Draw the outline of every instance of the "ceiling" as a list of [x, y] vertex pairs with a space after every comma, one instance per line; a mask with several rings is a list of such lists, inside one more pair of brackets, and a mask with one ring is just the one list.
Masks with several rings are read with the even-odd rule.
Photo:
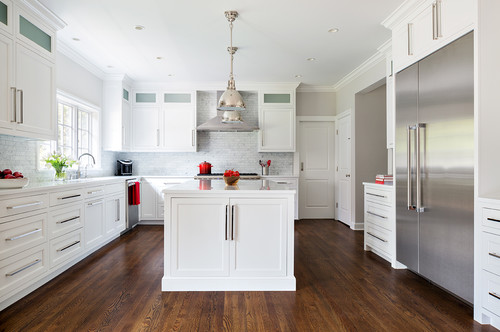
[[[222, 82], [228, 80], [230, 59], [226, 49], [229, 45], [229, 26], [223, 12], [227, 10], [238, 10], [239, 16], [234, 23], [233, 36], [233, 45], [238, 47], [234, 60], [234, 75], [238, 87], [238, 82], [301, 82], [305, 85], [331, 86], [375, 53], [377, 48], [390, 38], [390, 31], [384, 28], [380, 23], [401, 4], [404, 0], [385, 0], [381, 1], [365, 0], [346, 1], [334, 0], [219, 0], [215, 1], [197, 0], [84, 0], [39, 0], [68, 24], [58, 34], [58, 39], [107, 73], [126, 73], [132, 80], [152, 82]], [[337, 27], [340, 31], [334, 34], [327, 31]], [[135, 29], [136, 24], [146, 28], [141, 31]], [[307, 58], [317, 58], [308, 62]]]

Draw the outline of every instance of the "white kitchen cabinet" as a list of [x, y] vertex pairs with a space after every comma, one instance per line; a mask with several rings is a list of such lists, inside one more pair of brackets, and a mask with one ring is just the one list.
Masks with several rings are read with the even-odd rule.
[[394, 67], [396, 72], [401, 70], [442, 47], [473, 29], [475, 18], [475, 0], [428, 0], [426, 1], [417, 1], [409, 2], [401, 12], [396, 12], [383, 22], [383, 25], [392, 30], [392, 36]]
[[259, 139], [258, 152], [294, 152], [296, 145], [296, 123], [295, 108], [287, 108], [261, 107], [259, 110]]
[[66, 262], [76, 257], [84, 251], [83, 229], [80, 228], [75, 230], [64, 235], [58, 237], [50, 241], [49, 252], [50, 268], [53, 268]]
[[162, 191], [165, 189], [185, 182], [192, 178], [167, 178], [156, 177], [152, 178], [143, 178], [141, 181], [141, 193], [140, 216], [141, 224], [163, 224], [164, 216], [164, 199]]
[[103, 81], [103, 96], [102, 119], [103, 126], [106, 130], [103, 131], [103, 149], [114, 151], [129, 151], [131, 144], [131, 130], [130, 123], [131, 109], [129, 99], [129, 88], [124, 77], [121, 75], [112, 79]]
[[365, 191], [364, 196], [364, 249], [373, 252], [390, 262], [395, 269], [397, 266], [396, 257], [395, 216], [394, 187], [390, 185], [386, 185], [370, 183], [363, 183]]
[[121, 194], [116, 194], [110, 197], [107, 197], [105, 203], [105, 231], [106, 237], [110, 237], [120, 233], [121, 231], [125, 230], [126, 225], [125, 206], [125, 196], [122, 192]]
[[134, 107], [131, 112], [132, 142], [132, 149], [135, 151], [153, 151], [159, 149], [160, 143], [160, 125], [159, 123], [160, 107]]
[[170, 256], [172, 260], [171, 272], [173, 277], [278, 277], [286, 275], [287, 215], [288, 208], [286, 199], [230, 198], [172, 198], [172, 222], [171, 249]]
[[142, 179], [140, 187], [141, 198], [140, 211], [140, 220], [157, 220], [156, 212], [157, 208], [156, 209], [157, 203], [157, 196], [155, 188], [153, 184], [150, 180]]
[[[55, 76], [55, 32], [57, 24], [48, 21], [47, 16], [41, 19], [43, 9], [35, 14], [21, 3], [17, 3], [13, 8], [10, 2], [6, 2], [8, 17], [12, 23], [7, 30], [4, 26], [2, 31], [12, 33], [6, 35], [0, 34], [0, 67], [4, 69], [0, 71], [0, 96], [2, 100], [0, 106], [0, 134], [6, 134], [41, 139], [57, 139], [57, 114], [55, 104], [56, 97]], [[53, 13], [48, 16], [54, 18]]]
[[162, 113], [161, 142], [161, 149], [166, 151], [187, 152], [196, 152], [196, 109], [194, 101], [196, 99], [194, 93], [165, 93]]
[[84, 233], [85, 245], [86, 249], [90, 249], [99, 245], [104, 241], [105, 229], [105, 222], [104, 199], [100, 198], [94, 200], [86, 201], [84, 207], [85, 205], [85, 212]]
[[0, 0], [0, 31], [2, 31], [7, 34], [11, 35], [13, 30], [12, 19], [12, 14], [13, 8], [12, 1], [10, 0]]

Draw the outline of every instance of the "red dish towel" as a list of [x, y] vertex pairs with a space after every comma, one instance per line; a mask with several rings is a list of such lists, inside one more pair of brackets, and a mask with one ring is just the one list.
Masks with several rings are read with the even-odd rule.
[[128, 188], [129, 190], [129, 205], [139, 205], [140, 203], [140, 182], [135, 182], [135, 185]]

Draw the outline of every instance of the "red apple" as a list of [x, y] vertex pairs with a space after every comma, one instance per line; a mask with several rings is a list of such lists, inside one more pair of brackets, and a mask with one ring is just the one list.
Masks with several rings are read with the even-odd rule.
[[12, 171], [9, 169], [4, 169], [3, 172], [4, 175], [12, 174]]
[[23, 174], [21, 172], [17, 172], [17, 171], [12, 174], [15, 178], [23, 178]]
[[11, 174], [6, 174], [4, 178], [7, 179], [14, 179], [15, 177]]

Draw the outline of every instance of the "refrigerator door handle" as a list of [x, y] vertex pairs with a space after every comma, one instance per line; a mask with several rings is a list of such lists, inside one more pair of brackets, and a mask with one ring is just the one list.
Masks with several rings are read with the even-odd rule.
[[[422, 194], [421, 177], [421, 173], [422, 169], [421, 164], [421, 128], [425, 129], [426, 125], [423, 123], [418, 123], [416, 130], [416, 193], [417, 197], [416, 198], [416, 208], [417, 212], [424, 212], [424, 207], [422, 207]], [[425, 134], [424, 137], [425, 139]]]
[[407, 126], [407, 209], [410, 210], [414, 210], [416, 209], [414, 205], [413, 206], [413, 202], [412, 191], [413, 193], [412, 184], [412, 175], [411, 168], [412, 170], [411, 155], [411, 131], [414, 131], [416, 128], [416, 126], [409, 126], [411, 125]]

